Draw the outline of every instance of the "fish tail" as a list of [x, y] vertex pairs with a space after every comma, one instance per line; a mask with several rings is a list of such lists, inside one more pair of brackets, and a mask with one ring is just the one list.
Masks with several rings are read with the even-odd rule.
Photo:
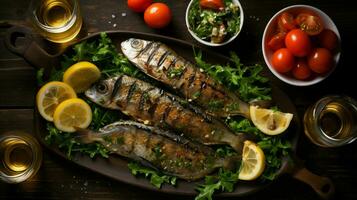
[[250, 113], [249, 104], [246, 103], [240, 100], [236, 101], [238, 102], [235, 106], [233, 105], [229, 106], [229, 108], [227, 108], [227, 116], [235, 116], [239, 115], [244, 117], [250, 119]]
[[81, 143], [86, 144], [92, 143], [96, 141], [97, 139], [96, 135], [94, 131], [87, 129], [82, 129], [84, 128], [75, 127], [77, 136], [75, 136], [75, 140]]

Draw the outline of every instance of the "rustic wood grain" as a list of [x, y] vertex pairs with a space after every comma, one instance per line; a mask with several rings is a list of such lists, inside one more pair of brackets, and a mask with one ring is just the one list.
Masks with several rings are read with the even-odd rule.
[[[357, 30], [356, 25], [357, 13], [349, 0], [318, 0], [314, 1], [300, 0], [277, 1], [273, 0], [262, 1], [258, 0], [241, 0], [245, 15], [244, 27], [241, 35], [229, 46], [212, 50], [224, 53], [234, 49], [245, 63], [264, 63], [261, 50], [261, 38], [265, 25], [273, 14], [284, 7], [295, 4], [308, 4], [319, 8], [324, 11], [333, 19], [339, 30], [342, 38], [342, 54], [340, 63], [336, 70], [328, 79], [317, 85], [308, 87], [296, 87], [287, 85], [276, 79], [271, 80], [284, 90], [294, 102], [298, 109], [301, 118], [306, 108], [324, 95], [333, 94], [345, 94], [357, 99], [357, 94], [354, 88], [355, 83], [355, 53], [353, 49], [357, 46]], [[173, 196], [144, 190], [118, 182], [79, 167], [58, 157], [44, 148], [44, 162], [39, 172], [32, 180], [16, 185], [10, 185], [0, 182], [0, 199], [120, 199], [124, 200], [145, 199], [192, 199], [192, 197]], [[17, 0], [1, 0], [0, 13], [0, 134], [9, 130], [20, 129], [32, 133], [33, 129], [33, 112], [35, 89], [35, 71], [21, 58], [8, 51], [4, 46], [2, 41], [6, 30], [12, 24], [27, 24], [29, 1]], [[163, 30], [154, 30], [147, 27], [144, 22], [142, 14], [135, 13], [127, 9], [126, 0], [80, 0], [81, 8], [84, 20], [84, 30], [89, 33], [108, 30], [126, 30], [153, 33], [174, 37], [197, 44], [188, 33], [184, 22], [185, 10], [189, 0], [166, 0], [173, 12], [173, 22]], [[304, 160], [308, 169], [320, 175], [331, 177], [336, 187], [336, 199], [357, 199], [356, 187], [357, 183], [357, 144], [355, 143], [340, 148], [326, 149], [315, 146], [301, 133], [298, 150], [298, 156]], [[268, 188], [258, 193], [240, 199], [303, 199], [312, 200], [317, 198], [314, 192], [306, 185], [287, 176], [283, 176]]]

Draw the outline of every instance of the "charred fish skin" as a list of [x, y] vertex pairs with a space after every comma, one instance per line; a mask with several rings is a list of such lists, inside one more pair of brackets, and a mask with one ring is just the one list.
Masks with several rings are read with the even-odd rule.
[[134, 38], [131, 38], [121, 43], [121, 50], [128, 59], [142, 71], [153, 78], [179, 91], [182, 96], [193, 101], [197, 104], [206, 109], [208, 113], [215, 116], [224, 117], [231, 115], [242, 115], [247, 118], [250, 118], [249, 109], [249, 105], [238, 98], [238, 96], [229, 91], [223, 86], [190, 62], [178, 55], [166, 45], [159, 42], [148, 41]]
[[216, 157], [212, 149], [205, 146], [193, 143], [172, 133], [165, 131], [139, 123], [130, 121], [124, 121], [111, 124], [99, 130], [99, 133], [94, 133], [84, 129], [79, 131], [80, 136], [78, 137], [80, 142], [87, 143], [98, 142], [102, 144], [112, 153], [138, 161], [145, 165], [156, 169], [166, 174], [173, 175], [189, 181], [199, 179], [209, 174], [219, 167], [225, 167], [234, 164], [234, 162], [239, 160], [232, 157], [224, 159]]
[[182, 99], [166, 92], [145, 82], [135, 78], [124, 75], [118, 76], [103, 80], [85, 92], [86, 96], [92, 101], [104, 107], [114, 109], [120, 110], [125, 114], [141, 122], [166, 129], [167, 128], [173, 129], [176, 133], [185, 135], [187, 137], [200, 143], [208, 145], [223, 144], [227, 144], [233, 147], [237, 152], [241, 152], [245, 138], [244, 134], [236, 135], [222, 122], [212, 117], [207, 116], [181, 104]]

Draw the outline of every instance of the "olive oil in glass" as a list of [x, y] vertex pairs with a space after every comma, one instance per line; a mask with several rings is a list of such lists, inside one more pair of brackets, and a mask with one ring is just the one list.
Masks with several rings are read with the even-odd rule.
[[40, 146], [36, 140], [31, 136], [26, 133], [17, 131], [12, 132], [4, 133], [0, 135], [0, 156], [1, 160], [0, 167], [0, 179], [6, 182], [11, 183], [18, 183], [26, 180], [34, 175], [38, 170], [41, 164], [42, 160], [42, 152]]
[[35, 27], [38, 32], [50, 41], [58, 43], [63, 43], [68, 42], [72, 40], [77, 36], [81, 29], [82, 25], [82, 18], [80, 12], [78, 0], [34, 0], [33, 5], [33, 11], [32, 16]]
[[357, 137], [357, 102], [353, 99], [349, 97], [345, 96], [336, 96], [328, 96], [323, 98], [318, 101], [313, 105], [305, 112], [304, 119], [304, 129], [305, 133], [312, 142], [320, 146], [325, 147], [335, 147], [344, 145], [353, 142]]

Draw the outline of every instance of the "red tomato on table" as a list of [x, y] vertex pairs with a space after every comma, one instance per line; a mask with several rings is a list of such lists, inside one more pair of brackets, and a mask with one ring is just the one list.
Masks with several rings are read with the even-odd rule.
[[294, 57], [291, 53], [287, 48], [283, 48], [278, 50], [273, 54], [271, 62], [272, 62], [272, 66], [273, 66], [275, 70], [281, 73], [285, 73], [289, 71], [293, 68], [294, 64]]
[[147, 25], [152, 28], [162, 28], [169, 24], [171, 20], [172, 16], [170, 8], [165, 4], [163, 3], [154, 3], [148, 7], [145, 11], [144, 15], [144, 19]]
[[306, 33], [299, 29], [293, 29], [287, 34], [285, 40], [285, 44], [287, 48], [294, 56], [301, 57], [308, 55], [311, 49], [311, 44], [309, 36]]
[[324, 48], [315, 48], [309, 55], [307, 59], [308, 61], [308, 65], [312, 71], [321, 74], [328, 72], [331, 68], [333, 63], [333, 58], [329, 50], [328, 50]]
[[128, 0], [127, 3], [129, 8], [134, 11], [137, 12], [143, 12], [149, 7], [152, 2], [152, 0]]

